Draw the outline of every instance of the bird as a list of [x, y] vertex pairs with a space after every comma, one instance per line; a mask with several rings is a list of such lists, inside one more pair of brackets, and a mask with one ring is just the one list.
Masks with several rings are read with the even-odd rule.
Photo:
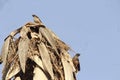
[[80, 65], [79, 58], [80, 54], [78, 52], [72, 59], [74, 66], [76, 70], [75, 72], [78, 73], [76, 72], [80, 71]]
[[0, 64], [2, 64], [3, 60], [2, 61], [2, 56], [0, 54]]
[[33, 15], [34, 21], [35, 23], [42, 24], [42, 22], [37, 15], [33, 14], [32, 17]]

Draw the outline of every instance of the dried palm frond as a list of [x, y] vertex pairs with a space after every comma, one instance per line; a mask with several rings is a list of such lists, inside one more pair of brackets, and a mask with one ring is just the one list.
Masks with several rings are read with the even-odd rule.
[[[0, 57], [0, 62], [4, 64], [2, 80], [76, 80], [76, 73], [80, 70], [80, 66], [78, 56], [76, 58], [76, 56], [72, 58], [71, 57], [68, 51], [69, 51], [70, 47], [64, 42], [52, 31], [44, 25], [43, 24], [41, 20], [35, 15], [33, 15], [34, 19], [34, 22], [29, 22], [12, 32], [10, 34], [4, 41], [4, 42], [1, 53], [2, 53]], [[19, 37], [15, 39], [15, 37], [18, 33], [19, 34], [21, 35]]]

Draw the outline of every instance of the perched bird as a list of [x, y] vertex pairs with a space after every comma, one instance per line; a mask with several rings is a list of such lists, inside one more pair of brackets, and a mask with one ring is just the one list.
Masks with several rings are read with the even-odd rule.
[[39, 18], [39, 17], [34, 14], [32, 15], [34, 19], [34, 21], [35, 23], [42, 24], [42, 22]]
[[2, 61], [2, 56], [0, 56], [0, 64], [2, 64], [3, 60]]
[[79, 58], [80, 54], [78, 52], [72, 59], [74, 66], [76, 70], [76, 74], [79, 70], [80, 72], [80, 65]]

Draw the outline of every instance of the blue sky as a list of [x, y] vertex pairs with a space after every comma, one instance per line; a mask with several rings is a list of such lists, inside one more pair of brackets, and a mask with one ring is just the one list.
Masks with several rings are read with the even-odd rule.
[[120, 57], [119, 59], [120, 53], [120, 1], [118, 0], [66, 0], [58, 0], [60, 1], [54, 0], [5, 0], [1, 0], [0, 3], [0, 45], [2, 46], [4, 38], [12, 31], [28, 22], [28, 21], [32, 21], [33, 19], [31, 15], [34, 14], [38, 15], [46, 26], [51, 29], [64, 41], [74, 50], [81, 53], [80, 61], [81, 63], [81, 70], [82, 71], [77, 74], [77, 79], [80, 80], [120, 80], [120, 75], [119, 77], [120, 71]]

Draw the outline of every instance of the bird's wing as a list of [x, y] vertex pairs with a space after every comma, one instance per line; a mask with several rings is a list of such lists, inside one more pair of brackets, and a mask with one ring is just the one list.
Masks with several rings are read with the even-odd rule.
[[80, 61], [77, 66], [78, 67], [78, 71], [80, 71], [81, 66], [80, 68]]

